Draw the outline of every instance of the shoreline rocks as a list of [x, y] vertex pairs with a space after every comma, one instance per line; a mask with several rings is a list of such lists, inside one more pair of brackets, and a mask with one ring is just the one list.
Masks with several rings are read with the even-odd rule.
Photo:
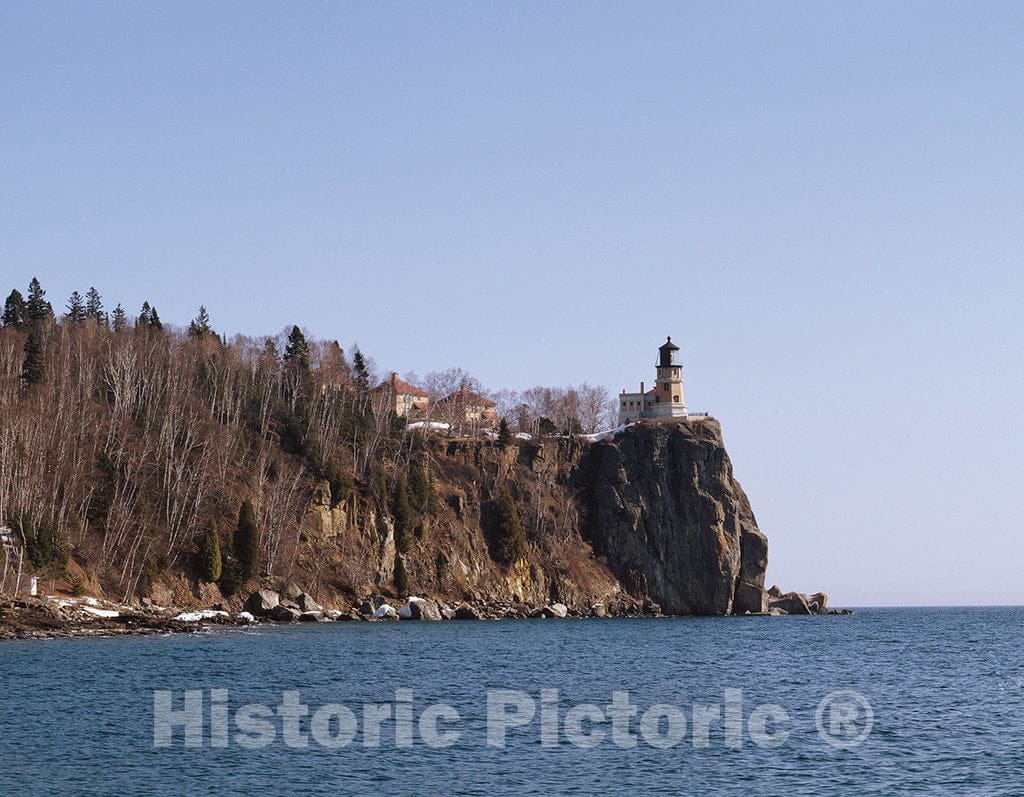
[[[537, 607], [522, 603], [495, 602], [479, 596], [477, 600], [450, 605], [438, 599], [410, 595], [397, 610], [384, 596], [376, 594], [354, 602], [350, 609], [326, 608], [295, 585], [288, 584], [290, 595], [266, 588], [256, 589], [244, 602], [244, 610], [233, 614], [221, 603], [216, 608], [186, 609], [157, 606], [152, 600], [124, 605], [91, 598], [23, 598], [0, 600], [0, 639], [52, 638], [164, 633], [194, 633], [213, 626], [247, 626], [266, 622], [286, 624], [304, 622], [365, 621], [427, 621], [528, 619], [623, 618], [664, 617], [661, 606], [652, 600], [638, 601], [628, 596], [578, 609], [557, 601]], [[849, 609], [829, 609], [827, 593], [783, 592], [775, 586], [763, 592], [766, 604], [763, 611], [745, 611], [742, 616], [834, 615], [853, 614]]]

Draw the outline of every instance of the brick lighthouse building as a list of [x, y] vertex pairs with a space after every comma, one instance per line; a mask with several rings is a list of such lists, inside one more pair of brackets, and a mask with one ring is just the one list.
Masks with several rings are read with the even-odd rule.
[[664, 344], [658, 348], [659, 355], [656, 367], [656, 380], [653, 389], [645, 391], [645, 384], [640, 382], [640, 393], [627, 393], [624, 389], [619, 397], [619, 423], [626, 423], [642, 418], [687, 417], [688, 413], [685, 401], [682, 379], [682, 365], [675, 360], [679, 348], [669, 336]]

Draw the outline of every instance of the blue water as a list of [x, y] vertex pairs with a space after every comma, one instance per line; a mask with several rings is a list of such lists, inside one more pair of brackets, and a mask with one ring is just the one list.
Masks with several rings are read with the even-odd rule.
[[[222, 631], [194, 636], [0, 643], [0, 794], [16, 795], [665, 794], [914, 794], [1021, 795], [1024, 786], [1024, 608], [967, 608], [963, 609], [867, 609], [851, 617], [527, 621], [447, 623], [343, 623]], [[175, 730], [169, 747], [154, 747], [154, 690], [173, 690], [173, 708], [181, 709], [185, 689], [209, 689], [227, 689], [230, 717], [245, 703], [280, 704], [282, 690], [296, 690], [312, 711], [331, 702], [350, 707], [361, 724], [363, 702], [392, 703], [398, 688], [412, 689], [414, 719], [429, 703], [444, 702], [458, 711], [458, 742], [447, 749], [430, 748], [415, 732], [411, 748], [397, 747], [393, 722], [382, 725], [380, 748], [368, 747], [361, 730], [347, 746], [331, 750], [313, 741], [304, 749], [287, 746], [279, 719], [270, 746], [246, 750], [233, 724], [224, 748], [211, 746], [207, 717], [202, 748], [186, 748], [182, 730]], [[761, 704], [777, 704], [787, 713], [765, 729], [789, 733], [776, 748], [759, 745], [743, 727], [738, 747], [727, 744], [724, 722], [711, 722], [706, 747], [695, 746], [691, 726], [676, 746], [660, 749], [638, 734], [638, 719], [625, 729], [638, 739], [632, 750], [613, 743], [608, 722], [582, 725], [607, 735], [589, 750], [569, 742], [561, 724], [554, 745], [542, 744], [540, 718], [509, 731], [504, 749], [486, 746], [487, 689], [518, 689], [539, 701], [541, 689], [557, 689], [560, 717], [580, 702], [607, 706], [613, 690], [627, 690], [641, 715], [654, 704], [672, 704], [689, 720], [694, 703], [725, 705], [726, 689], [741, 689], [743, 721]], [[836, 748], [825, 742], [814, 721], [822, 698], [840, 688], [861, 693], [874, 711], [871, 732], [856, 748]], [[863, 713], [836, 727], [840, 740], [855, 738], [866, 726]], [[669, 732], [665, 719], [650, 732]]]

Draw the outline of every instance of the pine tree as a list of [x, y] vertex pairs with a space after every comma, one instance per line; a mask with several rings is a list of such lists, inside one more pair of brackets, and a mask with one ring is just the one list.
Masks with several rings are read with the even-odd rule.
[[163, 332], [163, 326], [155, 306], [153, 306], [150, 311], [149, 322], [149, 327], [156, 332]]
[[284, 362], [292, 364], [304, 370], [308, 370], [310, 357], [309, 345], [304, 335], [298, 326], [294, 326], [288, 337], [288, 341], [283, 358]]
[[495, 504], [496, 520], [495, 524], [493, 549], [495, 560], [504, 565], [509, 565], [523, 558], [526, 552], [526, 541], [525, 534], [518, 511], [510, 491], [506, 487], [499, 496]]
[[115, 333], [121, 332], [125, 327], [127, 323], [127, 317], [124, 309], [119, 302], [112, 312], [112, 328]]
[[148, 301], [144, 301], [142, 305], [136, 321], [136, 327], [147, 327], [151, 326], [152, 316], [152, 309]]
[[259, 536], [254, 509], [250, 500], [245, 499], [240, 507], [237, 528], [234, 539], [235, 556], [238, 562], [242, 580], [249, 580], [257, 571], [259, 556]]
[[413, 505], [418, 510], [423, 511], [429, 508], [433, 487], [429, 476], [419, 462], [412, 462], [409, 467], [408, 486], [409, 495]]
[[363, 356], [360, 350], [356, 348], [353, 358], [353, 366], [357, 388], [361, 392], [365, 392], [369, 387], [369, 373]]
[[45, 299], [45, 292], [42, 288], [37, 278], [33, 277], [29, 285], [28, 293], [28, 297], [26, 301], [25, 316], [27, 321], [37, 322], [52, 318], [53, 314], [52, 307], [49, 302]]
[[396, 552], [394, 565], [393, 582], [396, 593], [400, 597], [407, 596], [409, 587], [408, 575], [405, 566], [403, 557]]
[[24, 346], [24, 356], [22, 372], [22, 377], [27, 384], [34, 384], [39, 382], [43, 379], [45, 372], [44, 354], [42, 334], [35, 325], [29, 327], [29, 333]]
[[331, 495], [330, 505], [332, 509], [337, 507], [342, 501], [348, 499], [353, 493], [355, 486], [354, 481], [350, 473], [341, 469], [333, 460], [328, 462], [324, 469], [323, 476], [328, 482]]
[[23, 325], [26, 319], [26, 304], [20, 292], [15, 288], [6, 299], [2, 319], [3, 326], [8, 326], [19, 327]]
[[66, 315], [67, 319], [76, 323], [80, 323], [86, 319], [86, 309], [84, 301], [80, 293], [76, 290], [71, 295], [66, 306], [68, 311]]
[[222, 560], [216, 522], [211, 520], [199, 546], [198, 567], [200, 577], [207, 582], [216, 582], [222, 575]]
[[85, 310], [86, 317], [97, 322], [101, 322], [105, 319], [101, 297], [95, 286], [90, 288], [86, 295]]
[[396, 548], [401, 553], [407, 552], [411, 546], [412, 534], [414, 522], [414, 513], [410, 502], [405, 479], [399, 478], [395, 488], [392, 504], [392, 513], [394, 521]]
[[513, 440], [512, 434], [507, 422], [503, 417], [500, 421], [497, 441], [500, 447], [504, 448], [511, 444]]
[[212, 333], [209, 315], [205, 307], [201, 305], [197, 317], [190, 322], [187, 332], [189, 337], [198, 338], [203, 338]]

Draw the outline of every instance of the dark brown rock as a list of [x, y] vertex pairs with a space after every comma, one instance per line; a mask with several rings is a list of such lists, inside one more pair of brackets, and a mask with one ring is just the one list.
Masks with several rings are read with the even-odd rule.
[[733, 614], [754, 613], [765, 613], [768, 609], [768, 596], [763, 587], [740, 580], [737, 584], [733, 607]]
[[767, 561], [767, 540], [759, 530], [744, 492], [734, 477], [717, 422], [709, 420], [700, 423], [632, 428], [612, 441], [593, 444], [583, 457], [572, 482], [579, 491], [584, 516], [583, 533], [632, 594], [647, 595], [670, 614], [729, 614], [733, 609], [735, 591], [740, 580], [754, 587], [762, 586]]
[[769, 604], [769, 609], [780, 609], [791, 615], [808, 615], [812, 613], [808, 604], [806, 595], [795, 592], [783, 593], [780, 597], [770, 599]]
[[481, 619], [480, 614], [471, 606], [467, 604], [462, 604], [455, 610], [454, 619], [459, 620], [477, 620]]
[[277, 592], [267, 589], [261, 589], [251, 594], [245, 605], [246, 609], [255, 616], [267, 616], [280, 604], [280, 596]]

